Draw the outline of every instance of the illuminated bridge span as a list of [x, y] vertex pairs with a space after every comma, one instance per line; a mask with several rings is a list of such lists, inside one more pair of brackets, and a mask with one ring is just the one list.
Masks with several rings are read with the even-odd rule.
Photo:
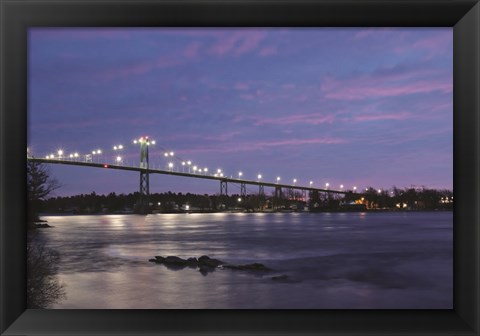
[[[72, 153], [67, 154], [62, 150], [57, 150], [56, 154], [49, 154], [42, 158], [34, 157], [27, 148], [27, 160], [40, 163], [57, 164], [131, 171], [135, 171], [140, 173], [139, 189], [140, 195], [137, 206], [137, 213], [149, 213], [149, 196], [150, 192], [149, 179], [149, 174], [158, 174], [178, 176], [200, 179], [215, 180], [220, 182], [220, 196], [228, 195], [228, 183], [240, 184], [240, 197], [247, 198], [247, 185], [258, 186], [258, 195], [264, 195], [264, 188], [269, 187], [275, 189], [274, 198], [279, 199], [284, 198], [283, 188], [287, 191], [287, 197], [293, 197], [295, 191], [300, 192], [304, 195], [308, 192], [318, 192], [338, 194], [352, 193], [352, 191], [342, 190], [329, 189], [328, 182], [325, 188], [317, 188], [312, 186], [313, 182], [309, 181], [309, 186], [296, 185], [297, 180], [293, 179], [293, 184], [280, 183], [280, 177], [276, 177], [276, 182], [270, 182], [262, 181], [262, 175], [258, 175], [256, 181], [243, 178], [242, 172], [238, 172], [238, 178], [228, 177], [219, 168], [214, 172], [209, 172], [208, 168], [200, 168], [189, 160], [182, 160], [172, 151], [167, 151], [163, 148], [165, 158], [171, 160], [165, 165], [167, 169], [155, 168], [155, 165], [150, 165], [149, 154], [149, 147], [156, 144], [154, 140], [150, 140], [147, 136], [133, 141], [133, 144], [140, 146], [140, 160], [138, 166], [128, 163], [121, 154], [125, 148], [122, 144], [113, 146], [113, 153], [106, 153], [98, 148], [87, 154]], [[353, 191], [355, 194], [357, 188], [353, 186]], [[111, 160], [106, 159], [114, 154]]]

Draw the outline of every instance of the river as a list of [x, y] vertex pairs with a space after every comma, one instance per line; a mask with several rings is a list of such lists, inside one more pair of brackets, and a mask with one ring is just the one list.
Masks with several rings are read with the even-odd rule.
[[[60, 216], [42, 216], [53, 228], [39, 230], [44, 241], [61, 255], [58, 279], [65, 287], [66, 297], [51, 308], [107, 308], [199, 309], [220, 308], [234, 309], [251, 308], [270, 309], [283, 308], [287, 309], [302, 308], [335, 309], [356, 308], [381, 309], [398, 308], [451, 309], [453, 305], [453, 214], [449, 212], [381, 212], [377, 213], [237, 213], [122, 215]], [[187, 258], [205, 255], [235, 264], [259, 262], [275, 270], [268, 273], [223, 269], [204, 274], [193, 268], [173, 269], [147, 261], [157, 255]], [[272, 280], [276, 276], [285, 276], [279, 280]]]

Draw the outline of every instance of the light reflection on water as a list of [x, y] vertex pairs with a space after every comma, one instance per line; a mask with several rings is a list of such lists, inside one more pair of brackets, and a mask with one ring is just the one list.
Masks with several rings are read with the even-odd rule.
[[[66, 285], [67, 299], [57, 304], [54, 308], [448, 308], [452, 308], [452, 212], [433, 213], [273, 213], [158, 214], [145, 216], [130, 215], [74, 216], [58, 216], [44, 217], [55, 228], [42, 230], [42, 234], [50, 246], [61, 254], [59, 279]], [[238, 271], [220, 270], [204, 275], [192, 268], [174, 270], [147, 262], [156, 255], [174, 255], [184, 258], [206, 255], [233, 263], [260, 262], [276, 270], [270, 274], [256, 274]], [[288, 274], [288, 281], [271, 280], [272, 275]]]

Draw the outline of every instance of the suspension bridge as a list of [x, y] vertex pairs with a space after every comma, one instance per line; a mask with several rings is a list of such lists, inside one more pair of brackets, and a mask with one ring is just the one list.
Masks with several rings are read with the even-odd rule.
[[247, 198], [247, 185], [258, 187], [258, 195], [265, 195], [265, 187], [274, 189], [274, 199], [280, 200], [285, 197], [292, 197], [296, 191], [304, 195], [308, 192], [317, 192], [337, 194], [357, 193], [357, 188], [353, 186], [353, 190], [343, 190], [343, 184], [340, 190], [330, 189], [328, 182], [325, 188], [312, 187], [313, 181], [309, 182], [308, 186], [297, 184], [297, 180], [293, 179], [292, 184], [282, 183], [279, 176], [274, 183], [262, 180], [262, 175], [258, 174], [256, 179], [245, 179], [242, 172], [238, 172], [238, 177], [228, 176], [220, 169], [211, 171], [207, 168], [201, 168], [190, 160], [185, 160], [175, 155], [174, 151], [168, 151], [159, 146], [163, 151], [163, 156], [171, 161], [163, 167], [150, 164], [149, 149], [152, 145], [156, 145], [155, 141], [146, 136], [134, 140], [133, 144], [139, 146], [140, 154], [137, 164], [127, 161], [121, 154], [125, 147], [121, 145], [112, 146], [113, 152], [108, 152], [98, 149], [94, 150], [87, 154], [75, 152], [67, 154], [62, 150], [57, 150], [55, 154], [51, 154], [41, 157], [35, 157], [27, 147], [27, 161], [48, 164], [55, 164], [118, 170], [139, 172], [139, 197], [135, 212], [145, 214], [150, 212], [149, 198], [150, 190], [149, 174], [157, 174], [177, 176], [199, 179], [213, 180], [219, 183], [220, 196], [228, 196], [228, 183], [240, 185], [240, 198]]

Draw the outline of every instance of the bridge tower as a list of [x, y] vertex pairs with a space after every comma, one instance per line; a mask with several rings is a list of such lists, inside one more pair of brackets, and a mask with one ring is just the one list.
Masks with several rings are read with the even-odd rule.
[[138, 140], [140, 147], [140, 179], [139, 188], [140, 196], [137, 205], [136, 213], [137, 212], [141, 214], [146, 214], [150, 213], [149, 196], [149, 155], [148, 150], [150, 143], [148, 137], [143, 137]]

